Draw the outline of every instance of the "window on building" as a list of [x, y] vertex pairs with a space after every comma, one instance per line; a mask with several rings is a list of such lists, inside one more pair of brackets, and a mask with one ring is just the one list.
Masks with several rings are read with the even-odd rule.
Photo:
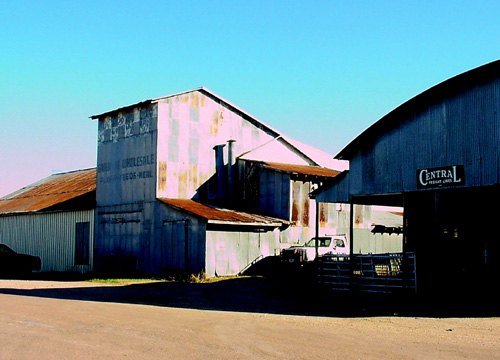
[[75, 248], [75, 265], [90, 265], [90, 222], [77, 222], [76, 225]]

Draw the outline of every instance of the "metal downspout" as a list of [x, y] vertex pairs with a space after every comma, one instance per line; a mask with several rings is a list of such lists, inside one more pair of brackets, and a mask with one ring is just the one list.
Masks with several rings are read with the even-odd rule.
[[319, 251], [318, 249], [319, 243], [318, 245], [319, 239], [318, 241], [319, 235], [319, 231], [320, 225], [319, 223], [320, 219], [319, 212], [320, 206], [319, 208], [319, 203], [316, 198], [315, 201], [316, 214], [315, 225], [315, 236], [316, 240], [315, 241], [315, 259], [317, 259], [319, 255]]

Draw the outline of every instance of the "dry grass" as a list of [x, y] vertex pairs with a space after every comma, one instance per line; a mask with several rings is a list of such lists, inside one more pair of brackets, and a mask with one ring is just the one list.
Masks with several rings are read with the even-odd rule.
[[213, 283], [228, 280], [235, 279], [239, 279], [249, 277], [247, 276], [239, 276], [207, 277], [205, 273], [201, 272], [196, 274], [187, 274], [183, 273], [175, 274], [161, 278], [155, 277], [133, 278], [93, 278], [88, 280], [89, 282], [106, 284], [115, 285], [122, 285], [142, 283], [161, 282], [170, 282], [193, 283]]

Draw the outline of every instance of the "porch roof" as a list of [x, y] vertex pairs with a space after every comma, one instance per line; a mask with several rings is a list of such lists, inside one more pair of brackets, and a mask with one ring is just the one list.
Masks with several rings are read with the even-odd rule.
[[192, 214], [201, 218], [206, 219], [209, 224], [236, 225], [266, 227], [280, 227], [289, 223], [288, 221], [281, 219], [244, 212], [221, 208], [201, 203], [191, 199], [158, 198], [158, 200], [167, 205]]

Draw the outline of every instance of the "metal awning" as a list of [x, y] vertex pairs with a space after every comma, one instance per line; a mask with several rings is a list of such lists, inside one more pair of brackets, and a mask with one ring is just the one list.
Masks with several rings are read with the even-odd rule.
[[167, 205], [189, 213], [207, 220], [208, 224], [229, 225], [251, 226], [262, 227], [280, 227], [284, 225], [289, 225], [288, 221], [281, 219], [243, 212], [228, 209], [220, 208], [198, 202], [191, 199], [185, 199], [159, 198], [158, 200]]

